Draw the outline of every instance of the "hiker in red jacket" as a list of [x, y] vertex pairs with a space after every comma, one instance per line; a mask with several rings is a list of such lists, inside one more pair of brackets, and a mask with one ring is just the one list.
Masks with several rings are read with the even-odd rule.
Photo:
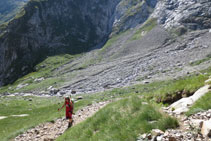
[[66, 107], [66, 119], [69, 119], [68, 129], [69, 128], [72, 126], [73, 121], [72, 117], [73, 111], [73, 103], [68, 96], [67, 98], [66, 96], [65, 101], [65, 102], [63, 106], [59, 109], [57, 110], [59, 111], [63, 108], [64, 108], [65, 105]]

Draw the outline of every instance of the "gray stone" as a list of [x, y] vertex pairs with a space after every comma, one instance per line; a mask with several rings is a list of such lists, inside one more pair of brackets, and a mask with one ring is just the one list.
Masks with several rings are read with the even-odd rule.
[[156, 137], [164, 134], [164, 132], [159, 129], [152, 129], [151, 134], [153, 135], [151, 136], [156, 136]]
[[204, 121], [202, 126], [201, 131], [202, 135], [206, 138], [208, 137], [211, 138], [211, 120], [207, 121]]

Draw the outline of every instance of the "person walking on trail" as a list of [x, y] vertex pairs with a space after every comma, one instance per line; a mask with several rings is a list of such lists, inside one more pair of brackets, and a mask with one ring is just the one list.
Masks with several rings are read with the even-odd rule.
[[66, 109], [66, 119], [69, 119], [68, 127], [69, 129], [72, 125], [73, 121], [72, 117], [73, 111], [73, 105], [74, 107], [72, 100], [71, 101], [69, 97], [67, 97], [66, 96], [64, 105], [60, 108], [57, 110], [59, 111], [64, 108], [65, 105]]

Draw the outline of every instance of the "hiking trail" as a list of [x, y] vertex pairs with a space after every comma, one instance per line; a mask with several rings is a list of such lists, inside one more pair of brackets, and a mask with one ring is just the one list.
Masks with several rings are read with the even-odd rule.
[[[30, 140], [35, 141], [53, 141], [58, 137], [64, 133], [68, 128], [68, 121], [63, 118], [61, 118], [51, 122], [49, 122], [42, 124], [39, 125], [34, 128], [28, 130], [22, 134], [21, 134], [14, 139], [14, 141], [26, 141]], [[76, 125], [81, 122], [92, 116], [98, 111], [104, 107], [108, 104], [112, 102], [110, 101], [107, 101], [103, 102], [95, 103], [91, 105], [89, 105], [79, 110], [73, 115], [73, 119], [74, 121], [73, 126]]]

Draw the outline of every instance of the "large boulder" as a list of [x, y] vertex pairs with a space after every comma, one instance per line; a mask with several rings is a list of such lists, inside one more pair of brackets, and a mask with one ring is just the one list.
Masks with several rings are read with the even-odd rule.
[[187, 98], [183, 98], [176, 102], [171, 105], [170, 104], [170, 109], [174, 110], [173, 111], [173, 113], [177, 114], [181, 114], [188, 111], [189, 107], [195, 103], [196, 101], [207, 93], [209, 92], [209, 87], [210, 87], [209, 85], [205, 85], [205, 86], [201, 88], [197, 91], [191, 96]]
[[211, 138], [211, 119], [208, 121], [204, 121], [202, 126], [201, 131], [202, 135], [206, 138]]

